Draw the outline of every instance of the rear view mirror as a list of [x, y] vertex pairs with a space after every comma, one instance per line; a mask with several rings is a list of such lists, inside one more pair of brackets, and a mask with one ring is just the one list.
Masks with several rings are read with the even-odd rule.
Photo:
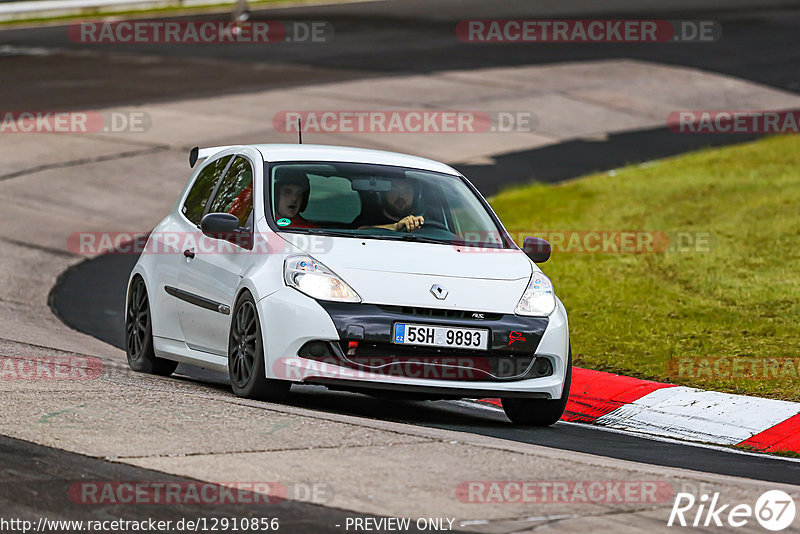
[[543, 239], [537, 237], [529, 236], [524, 239], [522, 250], [534, 263], [544, 263], [551, 257], [551, 247], [550, 243]]
[[392, 183], [388, 179], [371, 176], [369, 177], [351, 179], [351, 184], [352, 190], [357, 191], [388, 192], [392, 190]]

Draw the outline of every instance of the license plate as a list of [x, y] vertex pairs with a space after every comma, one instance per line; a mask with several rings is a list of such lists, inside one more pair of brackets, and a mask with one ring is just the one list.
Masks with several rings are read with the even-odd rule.
[[487, 350], [489, 334], [488, 329], [471, 329], [465, 328], [398, 323], [394, 324], [393, 343], [426, 346], [435, 346], [455, 348], [463, 348], [477, 350]]

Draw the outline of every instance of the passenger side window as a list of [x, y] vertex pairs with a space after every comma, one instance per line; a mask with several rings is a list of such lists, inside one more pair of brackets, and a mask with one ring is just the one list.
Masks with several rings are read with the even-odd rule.
[[182, 213], [194, 224], [199, 225], [205, 210], [206, 205], [213, 191], [232, 156], [225, 156], [209, 164], [200, 172], [187, 197], [182, 208]]
[[239, 219], [240, 227], [246, 227], [250, 215], [253, 209], [253, 170], [247, 159], [237, 155], [221, 183], [209, 209], [207, 213], [229, 213], [234, 215]]

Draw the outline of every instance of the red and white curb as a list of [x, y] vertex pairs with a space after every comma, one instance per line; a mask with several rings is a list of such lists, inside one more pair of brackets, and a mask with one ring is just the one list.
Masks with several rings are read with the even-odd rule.
[[[570, 397], [562, 420], [586, 423], [616, 429], [690, 441], [737, 446], [765, 452], [789, 451], [800, 453], [800, 403], [722, 393], [656, 382], [574, 367]], [[484, 399], [483, 402], [499, 405], [499, 399]]]

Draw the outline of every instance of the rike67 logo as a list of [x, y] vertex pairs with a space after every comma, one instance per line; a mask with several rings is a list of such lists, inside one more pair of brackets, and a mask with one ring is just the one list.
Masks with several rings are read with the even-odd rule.
[[782, 490], [771, 490], [762, 494], [757, 500], [754, 507], [748, 504], [742, 504], [720, 503], [720, 492], [716, 492], [711, 496], [704, 494], [697, 500], [693, 494], [680, 492], [676, 496], [667, 526], [714, 527], [741, 527], [747, 525], [754, 519], [765, 529], [772, 531], [781, 531], [791, 526], [794, 520], [796, 511], [794, 499]]

